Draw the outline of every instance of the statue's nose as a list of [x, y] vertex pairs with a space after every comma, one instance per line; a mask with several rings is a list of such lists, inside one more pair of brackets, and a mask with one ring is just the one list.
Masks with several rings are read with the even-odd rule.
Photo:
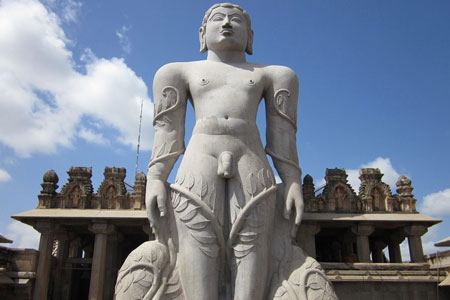
[[222, 28], [232, 28], [231, 23], [229, 17], [225, 17], [223, 21]]

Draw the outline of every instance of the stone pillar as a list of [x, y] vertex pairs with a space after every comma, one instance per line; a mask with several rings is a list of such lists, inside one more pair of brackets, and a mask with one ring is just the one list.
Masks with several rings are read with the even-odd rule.
[[320, 233], [320, 225], [316, 224], [301, 224], [298, 231], [297, 236], [297, 241], [303, 250], [312, 257], [316, 258], [315, 236], [319, 231]]
[[89, 230], [95, 233], [95, 240], [91, 274], [90, 282], [89, 295], [89, 300], [103, 300], [105, 277], [107, 258], [108, 235], [114, 231], [114, 225], [106, 223], [94, 223], [89, 226]]
[[106, 261], [106, 268], [104, 288], [104, 299], [113, 299], [114, 295], [114, 290], [117, 277], [118, 270], [119, 268], [117, 260], [119, 238], [119, 232], [114, 232], [108, 236], [108, 250], [106, 256], [107, 256]]
[[402, 263], [402, 258], [401, 254], [400, 245], [403, 241], [405, 238], [405, 236], [399, 233], [395, 232], [389, 237], [389, 240], [388, 245], [390, 262], [393, 263]]
[[49, 221], [40, 221], [33, 227], [41, 233], [40, 241], [39, 246], [39, 257], [37, 269], [36, 278], [33, 294], [33, 300], [47, 300], [49, 281], [51, 269], [51, 261], [53, 242], [53, 232], [54, 228], [53, 224]]
[[386, 247], [386, 243], [382, 240], [378, 239], [376, 240], [375, 240], [373, 244], [372, 255], [373, 262], [378, 263], [383, 263], [385, 262], [383, 253], [383, 249]]
[[57, 262], [55, 278], [55, 283], [53, 289], [53, 299], [58, 300], [65, 300], [62, 293], [64, 284], [67, 284], [66, 279], [66, 273], [65, 269], [68, 256], [69, 252], [69, 237], [67, 232], [59, 232], [55, 234], [55, 238], [58, 242], [57, 258]]
[[404, 230], [408, 238], [409, 249], [411, 260], [411, 262], [425, 262], [423, 250], [422, 245], [421, 236], [427, 232], [427, 228], [425, 226], [419, 225], [412, 225], [410, 226], [404, 227]]
[[352, 226], [352, 231], [356, 236], [357, 248], [357, 252], [358, 258], [360, 262], [370, 262], [370, 256], [369, 235], [373, 233], [374, 229], [374, 227], [370, 225], [357, 225], [353, 227]]

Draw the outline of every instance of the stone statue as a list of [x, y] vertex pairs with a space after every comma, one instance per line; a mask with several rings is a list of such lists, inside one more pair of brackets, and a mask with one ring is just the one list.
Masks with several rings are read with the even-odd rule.
[[[116, 287], [116, 299], [258, 300], [275, 299], [337, 299], [331, 285], [317, 262], [291, 243], [303, 216], [303, 200], [301, 176], [296, 147], [298, 80], [292, 69], [281, 66], [268, 66], [246, 62], [246, 53], [252, 54], [253, 33], [249, 15], [240, 6], [227, 3], [213, 5], [206, 13], [199, 31], [201, 52], [208, 52], [206, 61], [165, 64], [155, 75], [153, 89], [155, 105], [154, 116], [155, 137], [153, 151], [147, 174], [146, 206], [150, 223], [157, 240], [144, 243], [130, 254], [119, 272]], [[196, 122], [189, 145], [184, 149], [185, 116], [188, 99], [195, 109]], [[263, 148], [256, 122], [256, 117], [259, 104], [264, 97], [266, 107], [267, 145]], [[166, 181], [178, 157], [184, 153], [174, 184], [169, 187]], [[283, 183], [277, 186], [266, 155], [270, 155]]]

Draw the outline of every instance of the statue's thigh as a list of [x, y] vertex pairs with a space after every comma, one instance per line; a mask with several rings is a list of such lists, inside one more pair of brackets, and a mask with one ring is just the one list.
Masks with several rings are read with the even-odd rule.
[[275, 211], [276, 189], [276, 185], [272, 171], [265, 157], [261, 158], [255, 155], [247, 155], [241, 157], [237, 164], [237, 174], [230, 181], [228, 187], [228, 193], [230, 196], [230, 219], [232, 226], [230, 235], [236, 258], [245, 258], [253, 250], [255, 245], [266, 246], [270, 234], [273, 226], [273, 219]]
[[[177, 174], [173, 190], [172, 199], [180, 243], [188, 243], [185, 246], [193, 245], [198, 248], [198, 245], [205, 245], [214, 244], [218, 241], [217, 232], [222, 224], [223, 214], [223, 206], [225, 194], [225, 181], [217, 175], [217, 159], [210, 155], [199, 153], [192, 153], [184, 157]], [[178, 187], [180, 192], [175, 191]]]

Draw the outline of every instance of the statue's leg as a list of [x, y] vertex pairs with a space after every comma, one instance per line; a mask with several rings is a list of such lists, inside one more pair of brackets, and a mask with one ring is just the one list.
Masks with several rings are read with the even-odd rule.
[[177, 261], [177, 265], [186, 299], [207, 300], [218, 300], [220, 263], [223, 258], [220, 250], [223, 246], [223, 235], [221, 242], [217, 234], [219, 226], [218, 220], [222, 217], [216, 207], [223, 206], [223, 198], [225, 194], [225, 181], [217, 176], [217, 159], [209, 155], [198, 153], [190, 153], [184, 157], [178, 172], [176, 181], [172, 188], [172, 199], [177, 227], [179, 242], [179, 251]]
[[[234, 255], [232, 263], [234, 282], [234, 300], [262, 300], [266, 296], [269, 278], [270, 237], [273, 227], [273, 220], [275, 209], [276, 189], [273, 174], [265, 158], [260, 158], [253, 155], [242, 156], [238, 164], [238, 175], [229, 180], [228, 195], [231, 195], [230, 202], [231, 222], [235, 228], [231, 233], [231, 241]], [[236, 217], [234, 211], [236, 206], [240, 207]]]

